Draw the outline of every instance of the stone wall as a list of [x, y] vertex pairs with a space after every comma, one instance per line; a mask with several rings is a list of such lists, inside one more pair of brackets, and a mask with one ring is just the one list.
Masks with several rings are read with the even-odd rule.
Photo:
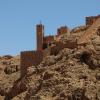
[[24, 51], [22, 52], [21, 53], [21, 62], [20, 60], [21, 68], [21, 77], [25, 76], [27, 72], [27, 69], [28, 67], [33, 65], [36, 66], [43, 60], [43, 52], [41, 51]]

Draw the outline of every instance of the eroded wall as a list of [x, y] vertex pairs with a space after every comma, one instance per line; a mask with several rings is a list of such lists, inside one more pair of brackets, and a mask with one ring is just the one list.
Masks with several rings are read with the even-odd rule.
[[67, 41], [65, 44], [61, 42], [57, 42], [56, 45], [50, 48], [50, 54], [53, 55], [57, 55], [59, 52], [60, 51], [65, 48], [67, 48], [72, 49], [77, 48], [77, 41], [72, 42], [74, 41]]
[[58, 36], [69, 32], [69, 30], [67, 26], [63, 26], [57, 29], [57, 34]]
[[96, 16], [92, 16], [86, 17], [86, 25], [91, 26], [99, 17], [100, 19], [100, 15]]
[[21, 66], [21, 77], [25, 76], [27, 72], [27, 69], [28, 67], [33, 65], [36, 66], [42, 61], [43, 57], [43, 52], [41, 51], [25, 51], [21, 52], [21, 62], [20, 60]]
[[48, 45], [49, 47], [54, 40], [54, 36], [52, 35], [48, 36], [45, 36], [43, 39], [43, 49], [49, 48], [48, 47]]

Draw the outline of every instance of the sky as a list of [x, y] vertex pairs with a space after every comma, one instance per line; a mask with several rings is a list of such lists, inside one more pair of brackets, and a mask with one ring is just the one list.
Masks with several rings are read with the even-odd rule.
[[81, 25], [84, 25], [85, 23], [85, 17], [88, 16], [92, 16], [99, 15], [100, 13], [100, 0], [0, 0], [0, 55], [6, 55], [10, 54], [11, 55], [19, 55], [21, 51], [26, 51], [35, 50], [36, 48], [36, 24], [39, 24], [41, 21], [43, 25], [44, 23], [45, 29], [45, 35], [52, 35], [56, 34], [57, 28], [63, 25], [65, 25], [71, 28]]

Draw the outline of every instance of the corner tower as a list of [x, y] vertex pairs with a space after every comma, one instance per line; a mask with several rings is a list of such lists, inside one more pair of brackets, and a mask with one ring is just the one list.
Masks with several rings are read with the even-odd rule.
[[43, 50], [43, 43], [44, 31], [44, 25], [42, 25], [41, 23], [37, 25], [36, 28], [37, 41], [37, 50], [39, 51]]

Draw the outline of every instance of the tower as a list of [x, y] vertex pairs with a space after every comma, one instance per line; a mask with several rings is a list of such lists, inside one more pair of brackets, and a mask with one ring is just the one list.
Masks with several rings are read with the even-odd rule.
[[36, 28], [37, 41], [37, 50], [40, 51], [43, 49], [43, 43], [44, 31], [44, 25], [42, 25], [41, 23], [37, 25]]

